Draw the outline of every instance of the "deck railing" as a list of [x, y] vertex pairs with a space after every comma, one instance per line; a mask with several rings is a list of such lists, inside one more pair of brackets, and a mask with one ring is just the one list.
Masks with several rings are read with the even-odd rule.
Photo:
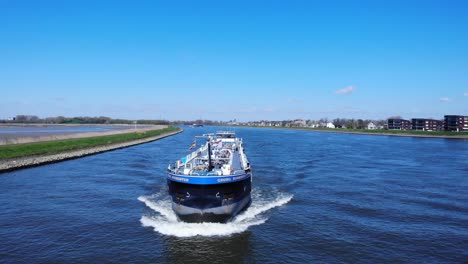
[[205, 145], [201, 147], [197, 150], [193, 152], [186, 156], [186, 162], [190, 161], [198, 155], [198, 152], [205, 152], [203, 151], [207, 150], [208, 147], [205, 143]]

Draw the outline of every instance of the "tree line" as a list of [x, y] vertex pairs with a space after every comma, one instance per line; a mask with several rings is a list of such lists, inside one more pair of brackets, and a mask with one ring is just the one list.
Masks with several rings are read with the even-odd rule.
[[332, 121], [331, 121], [334, 125], [334, 126], [338, 128], [345, 127], [349, 129], [363, 129], [367, 128], [367, 125], [372, 122], [376, 125], [378, 126], [382, 126], [386, 125], [387, 121], [388, 120], [379, 120], [359, 119], [337, 118]]
[[29, 123], [58, 124], [134, 124], [135, 122], [139, 124], [169, 124], [170, 122], [166, 120], [153, 120], [141, 119], [137, 120], [119, 119], [115, 119], [108, 117], [104, 116], [94, 117], [85, 116], [75, 117], [67, 117], [61, 116], [53, 117], [41, 118], [35, 115], [19, 115], [9, 120], [0, 120], [0, 122], [5, 123]]
[[133, 124], [162, 125], [190, 125], [194, 124], [215, 125], [222, 125], [226, 123], [221, 121], [202, 120], [200, 119], [196, 120], [182, 121], [183, 120], [172, 121], [156, 119], [155, 120], [149, 119], [140, 119], [136, 120], [122, 119], [115, 119], [108, 117], [104, 116], [94, 117], [85, 116], [75, 117], [67, 117], [61, 116], [53, 117], [41, 118], [35, 115], [18, 115], [8, 120], [0, 120], [0, 123], [23, 123], [32, 124], [36, 123], [47, 124]]
[[[228, 122], [196, 119], [198, 120], [180, 120], [172, 121], [156, 119], [155, 120], [147, 119], [130, 120], [128, 119], [115, 119], [105, 116], [91, 117], [87, 116], [73, 117], [66, 117], [62, 116], [42, 118], [35, 115], [19, 115], [9, 120], [0, 120], [0, 123], [32, 123], [55, 124], [132, 124], [163, 125], [190, 125], [194, 124], [213, 125], [223, 125], [235, 123], [240, 125], [244, 124], [241, 122], [237, 123], [232, 120]], [[352, 129], [365, 129], [369, 123], [372, 122], [377, 126], [386, 124], [386, 120], [351, 119], [343, 118], [336, 118], [332, 120], [328, 120], [326, 117], [318, 120], [305, 120], [304, 125], [308, 126], [312, 124], [326, 124], [330, 121], [334, 126], [338, 128], [344, 127]], [[284, 127], [295, 126], [295, 121], [289, 120], [285, 120], [283, 121], [270, 121]], [[252, 123], [271, 122], [269, 121], [257, 121]]]

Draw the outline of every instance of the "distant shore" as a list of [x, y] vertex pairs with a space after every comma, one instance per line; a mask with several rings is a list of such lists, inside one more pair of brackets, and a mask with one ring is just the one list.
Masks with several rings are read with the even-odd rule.
[[318, 132], [339, 133], [355, 134], [370, 135], [392, 136], [409, 137], [433, 138], [457, 139], [468, 139], [468, 135], [441, 135], [421, 134], [401, 133], [381, 132], [377, 132], [355, 131], [350, 131], [337, 129], [335, 130], [322, 130], [316, 129], [318, 130], [310, 129], [306, 129], [304, 130]]
[[[66, 150], [58, 153], [50, 154], [23, 156], [5, 159], [0, 159], [0, 173], [3, 172], [37, 166], [45, 164], [53, 163], [65, 160], [73, 159], [109, 151], [128, 147], [153, 141], [183, 132], [179, 127], [168, 132], [164, 132], [160, 134], [139, 139], [113, 143], [91, 147], [84, 147], [76, 150], [72, 149]], [[107, 136], [96, 137], [96, 135], [87, 135], [90, 140], [105, 137]], [[168, 129], [167, 126], [163, 126], [158, 129], [163, 130]], [[135, 134], [143, 134], [146, 132], [136, 132]], [[74, 136], [67, 140], [75, 140], [76, 140]], [[124, 136], [128, 134], [116, 133]], [[60, 142], [68, 142], [65, 139]], [[95, 132], [84, 133], [87, 134], [91, 134]], [[24, 145], [26, 144], [18, 144], [18, 146]], [[26, 143], [29, 144], [38, 144], [36, 143]], [[83, 137], [78, 139], [83, 139], [87, 137]], [[4, 148], [11, 146], [11, 145], [8, 146], [4, 146]], [[148, 131], [149, 134], [151, 131]]]
[[[445, 132], [419, 131], [387, 130], [358, 130], [342, 129], [320, 128], [293, 127], [259, 127], [255, 126], [255, 128], [264, 128], [283, 129], [287, 129], [300, 130], [314, 132], [337, 133], [353, 134], [366, 135], [389, 136], [409, 137], [430, 138], [458, 139], [468, 140], [468, 132]], [[439, 132], [441, 134], [435, 134]]]

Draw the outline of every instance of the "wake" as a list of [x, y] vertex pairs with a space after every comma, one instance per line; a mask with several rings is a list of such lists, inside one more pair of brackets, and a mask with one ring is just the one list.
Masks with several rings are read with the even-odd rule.
[[171, 207], [171, 201], [167, 194], [161, 192], [150, 196], [141, 196], [137, 199], [144, 203], [149, 208], [153, 210], [156, 214], [148, 215], [143, 215], [140, 220], [143, 226], [148, 227], [152, 227], [155, 231], [165, 235], [180, 237], [205, 236], [227, 236], [246, 231], [249, 227], [264, 224], [268, 219], [265, 212], [288, 203], [293, 197], [293, 195], [278, 192], [270, 193], [270, 195], [263, 195], [254, 191], [252, 194], [252, 203], [248, 209], [234, 218], [233, 220], [227, 223], [187, 223], [178, 220]]

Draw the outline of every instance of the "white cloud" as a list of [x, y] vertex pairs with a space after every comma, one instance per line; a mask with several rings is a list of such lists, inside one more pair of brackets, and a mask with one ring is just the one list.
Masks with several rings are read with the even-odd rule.
[[357, 89], [357, 87], [353, 86], [348, 86], [342, 89], [340, 89], [336, 91], [335, 90], [335, 94], [347, 94], [351, 93]]
[[466, 92], [462, 95], [467, 96], [468, 96], [468, 92]]
[[439, 99], [441, 102], [448, 102], [451, 100], [447, 97], [443, 97]]

